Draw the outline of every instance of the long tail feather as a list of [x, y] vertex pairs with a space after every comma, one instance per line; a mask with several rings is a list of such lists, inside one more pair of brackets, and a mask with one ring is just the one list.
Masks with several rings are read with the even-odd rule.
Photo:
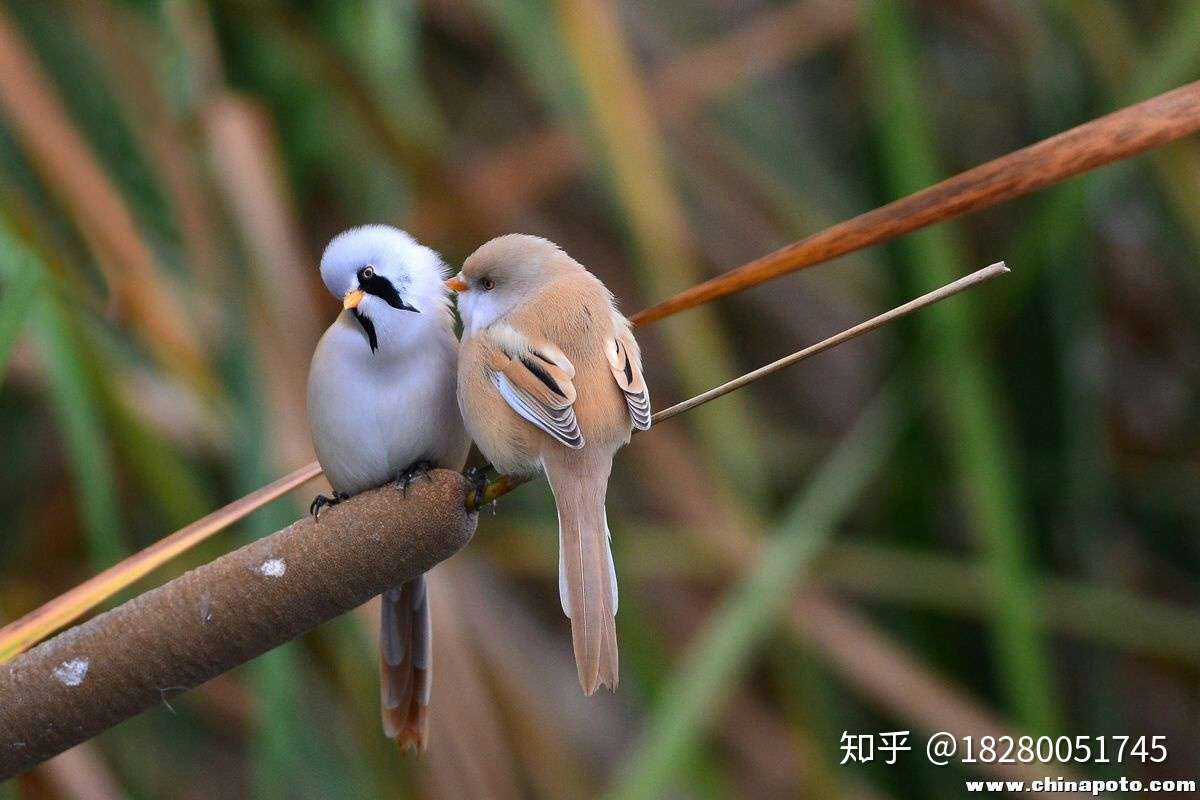
[[617, 606], [616, 578], [612, 560], [604, 503], [610, 463], [598, 464], [591, 460], [569, 457], [544, 465], [558, 508], [560, 559], [560, 595], [564, 612], [571, 620], [573, 645], [581, 687], [589, 696], [602, 684], [615, 690], [618, 680], [618, 651], [614, 618]]
[[380, 667], [382, 720], [385, 734], [405, 750], [424, 751], [427, 741], [429, 704], [432, 673], [432, 628], [425, 576], [423, 575], [385, 593], [381, 599]]

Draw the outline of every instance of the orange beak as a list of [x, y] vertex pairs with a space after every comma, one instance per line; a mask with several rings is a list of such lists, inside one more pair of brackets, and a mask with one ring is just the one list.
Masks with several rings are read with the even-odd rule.
[[459, 293], [468, 291], [469, 287], [467, 283], [463, 279], [460, 274], [453, 277], [445, 281], [446, 288], [454, 292]]
[[366, 294], [360, 289], [356, 289], [348, 292], [344, 295], [343, 302], [343, 309], [355, 309], [363, 299]]

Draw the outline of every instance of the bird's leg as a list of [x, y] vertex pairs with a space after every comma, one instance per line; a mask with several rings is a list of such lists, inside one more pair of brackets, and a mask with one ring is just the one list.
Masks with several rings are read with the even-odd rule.
[[319, 514], [322, 509], [334, 506], [349, 498], [350, 494], [341, 492], [334, 492], [332, 497], [321, 494], [317, 495], [310, 505], [310, 514], [315, 518], [319, 519]]
[[474, 510], [479, 511], [483, 506], [487, 487], [489, 482], [487, 476], [487, 468], [475, 466], [469, 469], [464, 472], [464, 476], [473, 487], [474, 495]]
[[403, 495], [406, 497], [409, 486], [417, 477], [424, 477], [428, 482], [432, 483], [432, 477], [430, 472], [434, 467], [432, 463], [426, 460], [421, 460], [416, 462], [401, 472], [396, 481], [401, 485]]

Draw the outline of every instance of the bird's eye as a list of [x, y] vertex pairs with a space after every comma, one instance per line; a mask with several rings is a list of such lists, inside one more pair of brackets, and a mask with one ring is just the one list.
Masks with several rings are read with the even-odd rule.
[[373, 266], [368, 265], [360, 271], [360, 278], [366, 280], [371, 279], [375, 274], [375, 270]]
[[492, 290], [495, 286], [495, 282], [490, 278], [483, 278], [481, 281], [481, 285], [484, 290], [488, 291]]

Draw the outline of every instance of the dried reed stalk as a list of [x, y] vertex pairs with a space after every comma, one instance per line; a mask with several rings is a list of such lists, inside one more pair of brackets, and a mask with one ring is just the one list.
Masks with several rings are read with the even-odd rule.
[[243, 547], [47, 641], [0, 668], [0, 782], [165, 700], [168, 693], [192, 688], [358, 606], [387, 589], [424, 572], [466, 545], [474, 531], [477, 516], [467, 512], [462, 501], [469, 487], [460, 474], [437, 469], [429, 482], [418, 480], [404, 494], [394, 485], [366, 492], [322, 513], [319, 520], [307, 516], [285, 529]]

